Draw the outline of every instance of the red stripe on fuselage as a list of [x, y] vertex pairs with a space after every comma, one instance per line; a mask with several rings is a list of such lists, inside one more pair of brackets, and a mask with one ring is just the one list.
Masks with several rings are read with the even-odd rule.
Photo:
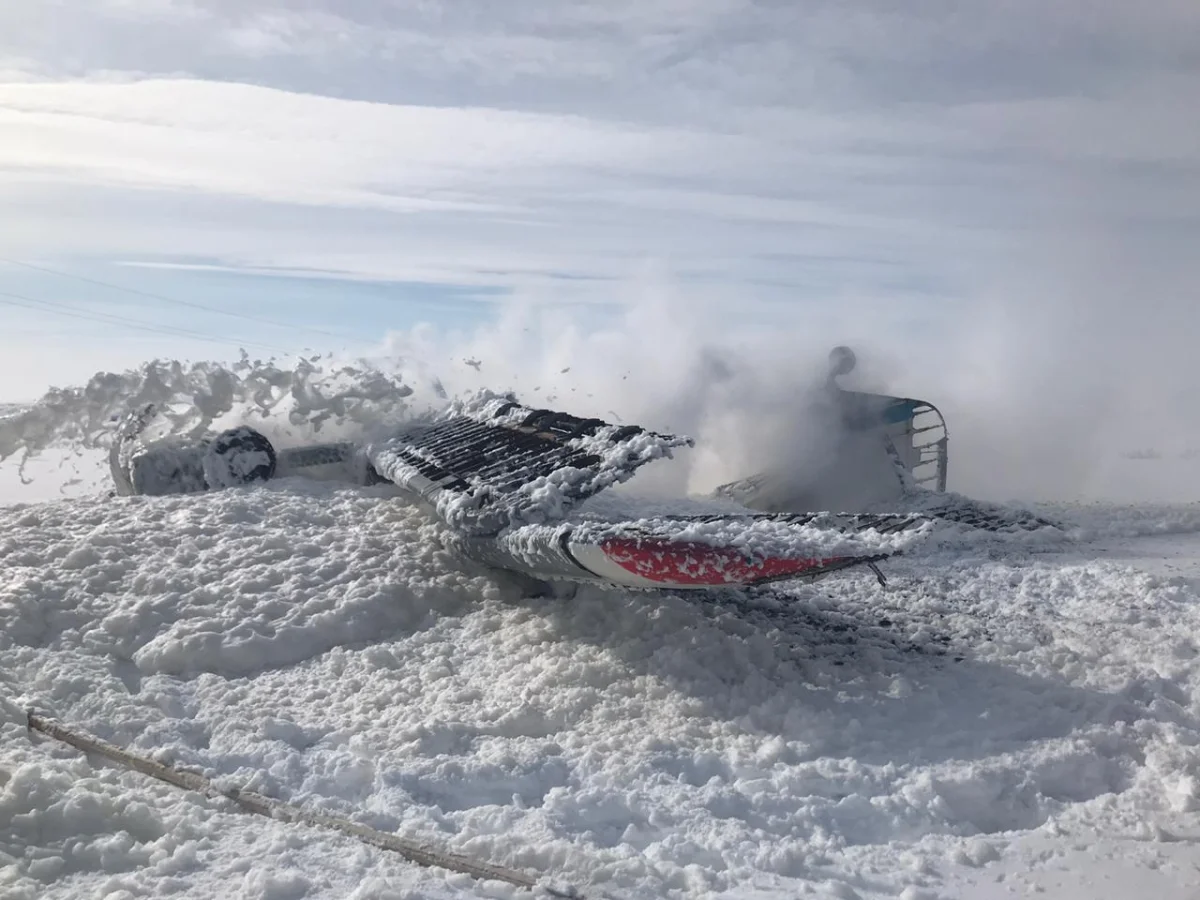
[[735, 548], [723, 547], [694, 542], [680, 542], [649, 538], [613, 538], [602, 541], [600, 546], [610, 560], [632, 574], [656, 583], [687, 585], [749, 584], [760, 581], [798, 576], [843, 560], [843, 557], [817, 558], [748, 558]]

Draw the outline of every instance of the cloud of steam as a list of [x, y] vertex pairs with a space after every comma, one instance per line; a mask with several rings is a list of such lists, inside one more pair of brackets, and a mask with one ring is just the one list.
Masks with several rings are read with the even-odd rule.
[[696, 439], [697, 448], [677, 454], [676, 462], [649, 470], [638, 479], [638, 488], [676, 492], [706, 491], [721, 483], [768, 469], [808, 471], [829, 464], [839, 444], [835, 424], [824, 398], [829, 353], [837, 335], [807, 332], [791, 313], [777, 328], [759, 318], [742, 323], [731, 317], [727, 306], [680, 293], [663, 278], [650, 278], [634, 286], [616, 316], [602, 319], [596, 312], [534, 306], [513, 309], [491, 326], [472, 333], [443, 333], [427, 328], [389, 336], [389, 353], [408, 362], [420, 360], [440, 377], [449, 393], [458, 394], [482, 387], [512, 391], [524, 402], [686, 434]]
[[[1196, 338], [1200, 333], [1200, 261], [1186, 249], [1197, 229], [1182, 224], [1176, 235], [1161, 226], [1127, 222], [1104, 204], [1104, 186], [1094, 185], [1094, 192], [1069, 221], [1057, 223], [1053, 239], [1017, 247], [957, 329], [957, 341], [945, 348], [944, 367], [936, 364], [917, 378], [951, 420], [952, 481], [959, 490], [994, 499], [1148, 499], [1182, 501], [1200, 498], [1200, 467], [1185, 461], [1200, 444], [1199, 377], [1194, 363]], [[1126, 456], [1149, 449], [1165, 461], [1160, 466], [1130, 466]]]
[[1041, 232], [1014, 246], [994, 272], [980, 272], [976, 293], [964, 296], [959, 312], [916, 334], [899, 334], [893, 322], [849, 313], [843, 320], [830, 316], [811, 329], [798, 311], [781, 310], [777, 318], [740, 321], [724, 306], [681, 294], [664, 279], [650, 278], [631, 289], [618, 317], [599, 322], [594, 310], [519, 308], [481, 332], [452, 334], [426, 330], [390, 337], [392, 351], [438, 368], [451, 393], [482, 386], [513, 390], [523, 400], [690, 434], [699, 446], [638, 480], [671, 491], [705, 491], [720, 483], [767, 469], [818, 470], [844, 451], [836, 425], [819, 407], [829, 349], [848, 339], [858, 352], [860, 367], [842, 383], [849, 388], [923, 398], [940, 406], [950, 425], [951, 490], [996, 500], [1144, 499], [1189, 500], [1200, 496], [1196, 481], [1179, 481], [1179, 466], [1159, 468], [1146, 484], [1147, 465], [1130, 468], [1131, 452], [1150, 449], [1177, 462], [1200, 448], [1200, 414], [1192, 344], [1200, 331], [1200, 265], [1168, 243], [1119, 226], [1119, 216], [1090, 199], [1072, 220], [1053, 223], [1053, 242]]

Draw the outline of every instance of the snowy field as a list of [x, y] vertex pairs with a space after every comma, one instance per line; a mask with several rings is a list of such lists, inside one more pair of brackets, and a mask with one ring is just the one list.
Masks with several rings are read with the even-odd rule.
[[[6, 899], [83, 897], [421, 898], [526, 896], [521, 890], [413, 864], [329, 831], [265, 819], [109, 764], [25, 730], [27, 708], [139, 753], [235, 786], [576, 887], [585, 897], [888, 898], [1197, 898], [1200, 879], [1200, 504], [1041, 506], [1071, 527], [1066, 538], [935, 540], [886, 565], [886, 587], [865, 571], [744, 596], [650, 594], [590, 588], [549, 594], [450, 555], [436, 522], [389, 487], [359, 488], [296, 479], [187, 498], [103, 498], [102, 429], [68, 429], [67, 420], [100, 422], [133, 391], [66, 401], [40, 424], [0, 427], [0, 478], [0, 837], [0, 895]], [[1144, 467], [1194, 462], [1140, 459], [1113, 464]], [[38, 450], [18, 476], [19, 447]]]

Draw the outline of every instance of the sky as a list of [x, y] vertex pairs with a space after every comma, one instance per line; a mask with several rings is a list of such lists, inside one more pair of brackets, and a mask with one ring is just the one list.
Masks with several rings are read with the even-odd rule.
[[65, 0], [0, 6], [0, 397], [16, 400], [152, 357], [214, 358], [315, 348], [367, 355], [412, 344], [413, 330], [433, 330], [448, 361], [499, 332], [515, 310], [620, 330], [652, 354], [667, 330], [698, 346], [739, 339], [819, 347], [847, 340], [879, 352], [912, 392], [929, 391], [977, 417], [992, 409], [1015, 429], [1046, 430], [1047, 420], [1098, 423], [1130, 409], [1178, 420], [1190, 402], [1186, 359], [1199, 328], [1200, 238], [1200, 7], [1190, 0], [844, 3], [765, 0], [599, 0], [592, 2], [485, 2]]

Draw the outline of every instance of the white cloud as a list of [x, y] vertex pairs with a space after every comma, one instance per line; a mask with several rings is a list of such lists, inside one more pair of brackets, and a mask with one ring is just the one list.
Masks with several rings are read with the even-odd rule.
[[[385, 215], [393, 246], [348, 259], [331, 248], [313, 260], [309, 246], [296, 255], [265, 226], [253, 241], [239, 236], [238, 264], [325, 267], [354, 274], [472, 282], [480, 270], [615, 277], [643, 258], [675, 259], [683, 270], [700, 265], [711, 274], [725, 260], [729, 278], [760, 254], [797, 247], [794, 229], [819, 229], [802, 246], [822, 256], [835, 251], [828, 233], [858, 233], [863, 243], [879, 249], [902, 224], [897, 209], [872, 201], [872, 190], [822, 187], [820, 179], [878, 171], [891, 153], [838, 153], [840, 147], [880, 135], [878, 123], [849, 124], [815, 114], [804, 139], [785, 141], [759, 135], [619, 124], [573, 116], [471, 108], [436, 108], [340, 100], [252, 86], [190, 80], [147, 80], [131, 83], [0, 84], [0, 195], [30, 197], [32, 185], [55, 185], [55, 199], [71, 189], [185, 192], [200, 197], [301, 207], [315, 218], [343, 209]], [[200, 226], [177, 239], [176, 253], [228, 255]], [[936, 128], [909, 127], [911, 146], [929, 146]], [[28, 228], [11, 223], [9, 239], [19, 244]], [[394, 241], [402, 239], [409, 252], [398, 260]], [[158, 245], [146, 252], [171, 252]]]

